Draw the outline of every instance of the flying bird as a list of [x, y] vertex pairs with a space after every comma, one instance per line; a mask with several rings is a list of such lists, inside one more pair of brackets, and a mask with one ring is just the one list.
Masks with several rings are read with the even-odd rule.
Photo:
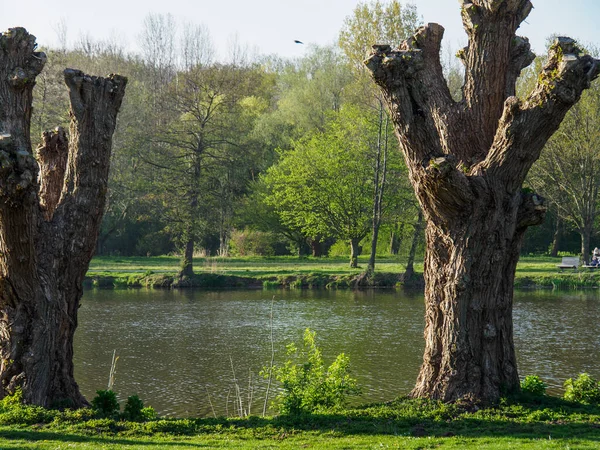
[[302, 41], [298, 40], [294, 40], [295, 43], [298, 44], [304, 44]]

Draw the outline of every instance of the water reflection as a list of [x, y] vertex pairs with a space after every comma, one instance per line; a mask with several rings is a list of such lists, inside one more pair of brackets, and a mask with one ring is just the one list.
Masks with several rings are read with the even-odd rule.
[[[416, 378], [423, 351], [423, 300], [421, 294], [409, 294], [399, 291], [300, 290], [278, 291], [178, 291], [127, 290], [123, 291], [87, 291], [84, 296], [75, 343], [76, 378], [87, 398], [93, 397], [95, 390], [106, 388], [113, 348], [119, 355], [115, 388], [122, 398], [136, 393], [162, 415], [193, 416], [211, 414], [209, 396], [218, 415], [226, 412], [229, 396], [231, 410], [233, 379], [231, 360], [240, 386], [246, 391], [250, 375], [254, 378], [254, 413], [261, 413], [266, 382], [257, 375], [270, 359], [270, 315], [273, 308], [273, 327], [277, 362], [285, 359], [285, 343], [300, 340], [304, 329], [309, 327], [315, 331], [327, 363], [342, 351], [350, 356], [353, 371], [363, 389], [362, 402], [389, 400], [410, 390]], [[595, 328], [600, 318], [600, 301], [597, 293], [557, 294], [549, 292], [527, 292], [515, 294], [515, 337], [521, 374], [538, 374], [555, 389], [567, 378], [584, 370], [599, 377], [600, 339]]]

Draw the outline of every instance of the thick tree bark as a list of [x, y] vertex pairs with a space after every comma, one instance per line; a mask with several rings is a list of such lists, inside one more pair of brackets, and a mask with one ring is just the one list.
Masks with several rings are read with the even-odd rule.
[[443, 76], [439, 58], [443, 27], [430, 23], [394, 50], [385, 45], [376, 45], [366, 64], [385, 94], [414, 189], [426, 217], [425, 302], [425, 348], [423, 364], [412, 395], [449, 401], [464, 398], [495, 401], [503, 390], [518, 390], [519, 382], [513, 342], [512, 316], [513, 280], [523, 234], [527, 227], [541, 223], [545, 212], [543, 200], [535, 195], [521, 192], [521, 186], [529, 169], [570, 108], [599, 73], [599, 61], [585, 55], [569, 38], [558, 38], [552, 47], [537, 85], [524, 102], [514, 96], [516, 80], [521, 70], [534, 60], [527, 39], [517, 37], [514, 32], [533, 8], [529, 0], [474, 0], [461, 2], [463, 23], [470, 43], [460, 54], [466, 68], [462, 101], [453, 101]]
[[0, 142], [0, 342], [0, 398], [22, 387], [25, 402], [46, 406], [66, 406], [77, 407], [88, 404], [80, 393], [73, 376], [73, 337], [77, 324], [77, 311], [82, 293], [82, 282], [94, 251], [105, 201], [113, 131], [127, 80], [114, 74], [106, 78], [91, 77], [70, 68], [64, 71], [71, 102], [70, 141], [65, 159], [64, 134], [59, 130], [45, 135], [39, 151], [41, 174], [38, 182], [38, 165], [32, 155], [29, 133], [32, 93], [36, 75], [43, 69], [45, 54], [34, 52], [36, 38], [21, 28], [14, 28], [0, 36], [0, 129], [4, 137]]

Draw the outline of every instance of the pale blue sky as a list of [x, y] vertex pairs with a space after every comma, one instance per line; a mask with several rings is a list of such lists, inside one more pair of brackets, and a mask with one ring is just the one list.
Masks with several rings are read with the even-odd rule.
[[[70, 0], [29, 0], [19, 4], [13, 0], [0, 0], [0, 31], [15, 26], [23, 26], [36, 36], [40, 45], [56, 45], [58, 41], [52, 25], [61, 20], [66, 23], [68, 40], [72, 45], [82, 33], [98, 39], [105, 39], [113, 33], [130, 49], [136, 49], [136, 39], [139, 34], [144, 16], [148, 13], [172, 13], [177, 20], [206, 25], [221, 56], [225, 57], [233, 35], [237, 34], [238, 41], [265, 54], [275, 53], [285, 57], [300, 56], [306, 47], [292, 43], [295, 38], [308, 43], [323, 45], [333, 43], [345, 17], [351, 13], [358, 0], [127, 0], [112, 2], [86, 2]], [[554, 32], [570, 36], [584, 43], [600, 44], [598, 25], [600, 17], [600, 0], [533, 0], [534, 9], [518, 33], [529, 37], [535, 52], [543, 51], [546, 37]], [[438, 22], [446, 28], [446, 42], [455, 50], [467, 42], [460, 21], [458, 0], [412, 0], [425, 22]]]

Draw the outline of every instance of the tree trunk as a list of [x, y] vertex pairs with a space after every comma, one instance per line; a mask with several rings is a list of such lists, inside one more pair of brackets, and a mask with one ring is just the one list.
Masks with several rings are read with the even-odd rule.
[[179, 274], [178, 273], [179, 278], [186, 277], [190, 277], [194, 275], [193, 264], [193, 260], [195, 243], [193, 237], [189, 236], [187, 240], [185, 246], [183, 259], [181, 264], [181, 268]]
[[417, 221], [414, 226], [414, 230], [410, 249], [406, 266], [405, 274], [404, 275], [405, 279], [410, 279], [414, 274], [414, 263], [416, 256], [416, 252], [418, 244], [421, 238], [423, 228], [423, 224], [424, 218], [422, 210], [419, 208]]
[[436, 24], [428, 24], [394, 50], [389, 46], [377, 45], [366, 63], [386, 97], [401, 148], [408, 166], [410, 179], [426, 218], [425, 299], [425, 349], [422, 367], [412, 395], [449, 401], [465, 398], [495, 402], [502, 392], [519, 389], [519, 382], [513, 342], [512, 317], [513, 280], [523, 234], [528, 226], [540, 224], [545, 214], [544, 200], [534, 194], [521, 192], [521, 186], [531, 166], [570, 108], [600, 71], [600, 62], [582, 54], [575, 42], [567, 38], [558, 38], [551, 48], [537, 85], [523, 103], [514, 96], [516, 81], [520, 73], [535, 58], [526, 39], [515, 36], [515, 31], [532, 9], [529, 0], [474, 0], [461, 3], [463, 24], [469, 38], [468, 46], [459, 53], [466, 67], [462, 101], [455, 102], [450, 95], [439, 59], [443, 28]]
[[390, 245], [389, 250], [392, 255], [397, 255], [400, 250], [402, 242], [402, 238], [405, 225], [404, 223], [399, 223], [401, 224], [396, 223], [391, 233], [390, 240]]
[[385, 192], [386, 179], [387, 175], [387, 159], [388, 143], [387, 139], [388, 123], [388, 118], [387, 114], [384, 127], [384, 107], [383, 102], [379, 99], [379, 110], [378, 137], [374, 178], [373, 208], [371, 249], [367, 272], [370, 273], [374, 272], [379, 229], [381, 225], [383, 206], [383, 196]]
[[0, 128], [3, 137], [0, 141], [0, 274], [0, 397], [13, 393], [18, 387], [22, 388], [24, 401], [43, 406], [79, 407], [88, 404], [80, 393], [73, 375], [73, 337], [77, 324], [77, 312], [82, 294], [82, 282], [94, 251], [104, 208], [113, 132], [127, 80], [115, 74], [107, 78], [90, 77], [79, 71], [67, 69], [64, 74], [71, 101], [70, 139], [66, 158], [61, 140], [67, 137], [60, 132], [44, 134], [44, 142], [38, 151], [40, 158], [39, 168], [32, 154], [29, 140], [32, 93], [36, 75], [42, 70], [46, 58], [43, 53], [34, 52], [35, 39], [22, 28], [14, 28], [0, 36]]
[[557, 215], [556, 219], [555, 230], [552, 243], [550, 252], [550, 256], [557, 258], [560, 247], [562, 239], [563, 229], [563, 223], [561, 218]]
[[357, 268], [358, 266], [358, 257], [360, 253], [360, 249], [359, 244], [360, 240], [355, 238], [353, 238], [350, 242], [351, 246], [350, 267], [353, 268]]
[[311, 253], [313, 257], [320, 257], [324, 256], [324, 249], [323, 251], [324, 243], [322, 237], [314, 237], [316, 238], [311, 238], [310, 241]]
[[584, 229], [580, 230], [581, 242], [581, 259], [584, 264], [589, 264], [590, 260], [591, 234], [592, 236], [592, 225], [587, 223]]

